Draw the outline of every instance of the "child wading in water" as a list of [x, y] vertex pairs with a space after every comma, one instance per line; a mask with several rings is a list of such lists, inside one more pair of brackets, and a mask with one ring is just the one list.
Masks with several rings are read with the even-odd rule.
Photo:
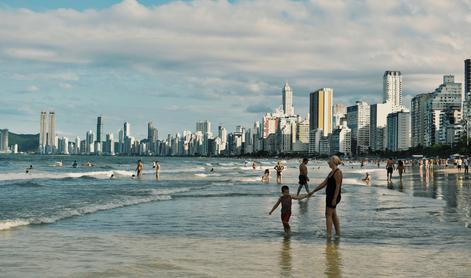
[[284, 228], [285, 234], [289, 234], [291, 230], [290, 229], [289, 221], [291, 214], [291, 209], [292, 199], [297, 200], [301, 200], [307, 197], [307, 196], [311, 196], [313, 193], [303, 196], [291, 196], [289, 192], [289, 187], [285, 185], [286, 186], [282, 186], [281, 191], [282, 191], [282, 195], [269, 213], [270, 216], [274, 210], [281, 204], [281, 220]]

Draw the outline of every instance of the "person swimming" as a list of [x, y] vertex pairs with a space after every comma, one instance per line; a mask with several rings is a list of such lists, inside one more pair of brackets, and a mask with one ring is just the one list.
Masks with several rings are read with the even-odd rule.
[[371, 177], [369, 173], [367, 171], [366, 176], [361, 180], [364, 182], [368, 184], [369, 182], [370, 184], [371, 178]]
[[26, 169], [25, 173], [27, 174], [30, 173], [33, 168], [33, 166], [31, 165], [27, 168]]
[[75, 159], [72, 165], [73, 168], [77, 168], [78, 166], [78, 164], [76, 160]]
[[114, 177], [114, 174], [111, 174], [110, 179], [114, 179], [115, 175]]

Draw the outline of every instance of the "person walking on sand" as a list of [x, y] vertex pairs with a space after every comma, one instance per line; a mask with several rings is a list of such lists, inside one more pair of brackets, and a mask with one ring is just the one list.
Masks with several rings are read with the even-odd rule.
[[467, 157], [463, 159], [465, 160], [463, 162], [464, 168], [464, 173], [467, 174], [469, 173], [469, 158]]
[[332, 225], [335, 227], [336, 237], [340, 237], [340, 224], [338, 216], [336, 212], [336, 207], [339, 203], [341, 199], [341, 188], [343, 176], [342, 171], [338, 167], [341, 163], [341, 159], [337, 156], [333, 156], [329, 159], [328, 164], [331, 170], [326, 179], [309, 194], [311, 195], [325, 187], [326, 189], [326, 210], [325, 214], [326, 218], [326, 222], [327, 238], [331, 240], [332, 234]]
[[393, 162], [392, 158], [389, 158], [386, 163], [387, 177], [387, 181], [392, 181], [392, 176], [394, 169], [394, 160]]
[[141, 177], [142, 176], [143, 164], [140, 158], [137, 163], [136, 172], [137, 172], [136, 175], [137, 177]]
[[308, 183], [309, 179], [308, 176], [308, 172], [307, 165], [309, 160], [307, 158], [303, 158], [302, 162], [299, 167], [299, 173], [300, 171], [299, 178], [299, 184], [297, 192], [297, 196], [299, 196], [299, 194], [302, 188], [304, 187], [307, 193], [309, 193]]
[[307, 197], [308, 196], [297, 197], [299, 196], [294, 196], [290, 195], [289, 191], [289, 187], [285, 185], [286, 186], [282, 186], [281, 191], [282, 191], [282, 195], [278, 200], [274, 206], [269, 213], [270, 216], [276, 208], [281, 204], [281, 219], [284, 229], [285, 235], [289, 235], [291, 231], [290, 228], [289, 221], [291, 214], [292, 199], [297, 200], [301, 200]]
[[277, 183], [280, 184], [282, 183], [282, 171], [284, 170], [284, 166], [282, 165], [281, 161], [278, 161], [275, 167], [274, 168], [276, 171], [277, 179]]

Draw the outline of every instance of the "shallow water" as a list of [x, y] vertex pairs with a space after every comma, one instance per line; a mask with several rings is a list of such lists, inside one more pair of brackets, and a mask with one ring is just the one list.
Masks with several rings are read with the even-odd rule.
[[[130, 179], [136, 158], [0, 156], [0, 268], [6, 277], [79, 277], [88, 276], [111, 277], [121, 276], [178, 277], [251, 277], [301, 276], [358, 277], [388, 276], [401, 277], [469, 277], [471, 248], [471, 180], [464, 176], [408, 169], [402, 183], [396, 178], [391, 185], [386, 183], [384, 170], [369, 166], [364, 169], [355, 164], [343, 166], [342, 201], [338, 207], [342, 228], [341, 240], [328, 242], [325, 238], [324, 193], [314, 195], [311, 199], [293, 203], [292, 234], [288, 239], [283, 236], [278, 210], [271, 216], [266, 215], [279, 196], [279, 184], [260, 184], [261, 171], [274, 165], [274, 160], [257, 161], [264, 167], [253, 172], [250, 161], [246, 167], [243, 159], [217, 159], [161, 158], [161, 179], [157, 182], [152, 171], [150, 159], [144, 159], [145, 167], [143, 179]], [[324, 161], [309, 164], [311, 188], [322, 181], [329, 171]], [[289, 185], [293, 194], [296, 190], [298, 160], [289, 160], [283, 183]], [[74, 159], [84, 162], [92, 159], [96, 167], [70, 168]], [[373, 176], [373, 184], [368, 186], [360, 182], [366, 171]], [[32, 163], [34, 168], [30, 175], [24, 174], [24, 169]], [[52, 167], [55, 161], [64, 160], [64, 167]], [[108, 179], [113, 172], [116, 178]]]

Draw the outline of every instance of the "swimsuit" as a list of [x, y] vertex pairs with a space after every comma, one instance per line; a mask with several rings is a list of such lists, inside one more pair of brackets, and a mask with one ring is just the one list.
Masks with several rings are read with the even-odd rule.
[[291, 196], [282, 196], [280, 197], [281, 205], [281, 219], [283, 223], [288, 223], [291, 215], [291, 207], [292, 201]]
[[306, 175], [299, 175], [299, 183], [300, 185], [304, 185], [308, 183], [307, 179], [308, 179]]
[[335, 209], [337, 204], [340, 202], [341, 198], [341, 191], [339, 188], [339, 192], [336, 201], [336, 205], [332, 206], [332, 203], [334, 196], [337, 184], [336, 185], [336, 181], [334, 177], [335, 173], [338, 169], [336, 169], [332, 175], [328, 177], [326, 191], [326, 206], [329, 208], [333, 208]]

